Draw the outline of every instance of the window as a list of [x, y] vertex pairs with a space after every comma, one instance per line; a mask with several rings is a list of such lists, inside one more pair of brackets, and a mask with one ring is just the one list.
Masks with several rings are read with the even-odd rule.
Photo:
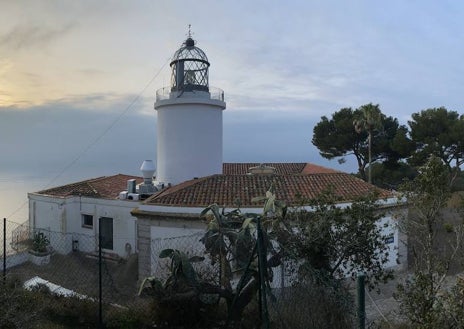
[[89, 228], [93, 228], [93, 215], [83, 214], [82, 217], [82, 227]]
[[389, 235], [387, 238], [386, 236], [385, 242], [386, 244], [390, 244], [394, 243], [394, 235], [393, 234]]

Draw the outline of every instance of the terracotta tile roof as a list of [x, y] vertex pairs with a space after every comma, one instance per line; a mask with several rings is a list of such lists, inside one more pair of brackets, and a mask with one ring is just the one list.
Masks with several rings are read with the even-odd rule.
[[311, 174], [330, 173], [340, 173], [342, 172], [333, 169], [317, 165], [310, 163], [306, 163], [301, 173], [304, 174]]
[[127, 190], [127, 180], [132, 179], [136, 179], [137, 184], [144, 180], [140, 177], [128, 175], [118, 174], [117, 175], [100, 177], [52, 188], [37, 192], [39, 194], [61, 197], [74, 196], [84, 196], [88, 197], [112, 199], [117, 198], [121, 191]]
[[223, 163], [223, 175], [243, 175], [249, 173], [249, 169], [253, 167], [257, 167], [258, 166], [263, 165], [275, 168], [277, 174], [296, 174], [301, 173], [304, 168], [305, 163]]
[[[261, 163], [223, 163], [224, 175], [214, 175], [188, 181], [165, 189], [155, 194], [144, 202], [147, 204], [192, 207], [205, 207], [211, 204], [216, 203], [222, 206], [235, 207], [238, 201], [242, 207], [256, 207], [261, 205], [250, 202], [252, 198], [265, 195], [266, 191], [272, 186], [278, 198], [285, 201], [290, 205], [295, 204], [300, 196], [304, 199], [312, 199], [328, 188], [332, 188], [336, 194], [344, 201], [349, 201], [372, 190], [373, 186], [349, 174], [309, 163], [265, 163], [264, 165], [276, 168], [276, 174], [267, 175], [255, 174], [248, 174], [249, 168], [259, 166]], [[116, 199], [121, 191], [127, 190], [127, 180], [136, 178], [137, 184], [143, 181], [142, 177], [118, 174], [118, 175], [95, 178], [37, 192], [39, 194], [61, 197], [74, 196], [78, 195], [97, 198]], [[389, 196], [389, 191], [378, 189], [382, 197]]]
[[391, 195], [388, 191], [379, 189], [349, 174], [340, 172], [331, 172], [329, 173], [286, 175], [214, 175], [182, 183], [164, 190], [145, 201], [146, 204], [153, 205], [204, 207], [216, 203], [222, 206], [235, 207], [239, 201], [241, 207], [256, 207], [261, 205], [250, 202], [252, 198], [265, 195], [266, 191], [272, 186], [277, 198], [285, 201], [290, 205], [297, 204], [299, 195], [304, 199], [316, 198], [320, 193], [329, 188], [333, 189], [335, 194], [345, 202], [350, 201], [357, 197], [364, 195], [373, 189], [378, 189], [382, 198]]
[[272, 167], [276, 169], [276, 174], [290, 175], [295, 174], [306, 174], [329, 173], [335, 173], [340, 172], [333, 169], [328, 168], [313, 164], [309, 163], [223, 163], [223, 175], [241, 175], [249, 173], [249, 169], [253, 167], [257, 167], [261, 165]]

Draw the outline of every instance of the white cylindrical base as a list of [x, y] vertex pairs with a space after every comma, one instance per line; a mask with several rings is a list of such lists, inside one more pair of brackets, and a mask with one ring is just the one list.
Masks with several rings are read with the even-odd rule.
[[177, 184], [187, 180], [222, 173], [223, 140], [222, 123], [222, 110], [226, 107], [224, 102], [207, 98], [191, 97], [185, 94], [179, 98], [157, 101], [154, 106], [158, 113], [157, 120], [157, 171], [156, 180], [168, 184]]

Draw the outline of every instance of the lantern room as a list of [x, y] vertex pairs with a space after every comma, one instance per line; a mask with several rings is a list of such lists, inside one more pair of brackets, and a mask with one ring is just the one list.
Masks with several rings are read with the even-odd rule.
[[195, 41], [189, 36], [179, 49], [174, 54], [170, 64], [172, 72], [171, 77], [171, 91], [187, 92], [198, 91], [209, 91], [209, 86], [208, 69], [210, 64], [206, 55], [201, 49], [195, 46]]

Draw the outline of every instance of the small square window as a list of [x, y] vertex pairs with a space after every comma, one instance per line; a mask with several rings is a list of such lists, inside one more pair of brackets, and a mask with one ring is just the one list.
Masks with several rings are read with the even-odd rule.
[[393, 234], [389, 235], [387, 238], [386, 236], [385, 242], [386, 244], [390, 244], [394, 243], [394, 235]]
[[93, 228], [93, 215], [82, 214], [82, 226], [88, 228]]

